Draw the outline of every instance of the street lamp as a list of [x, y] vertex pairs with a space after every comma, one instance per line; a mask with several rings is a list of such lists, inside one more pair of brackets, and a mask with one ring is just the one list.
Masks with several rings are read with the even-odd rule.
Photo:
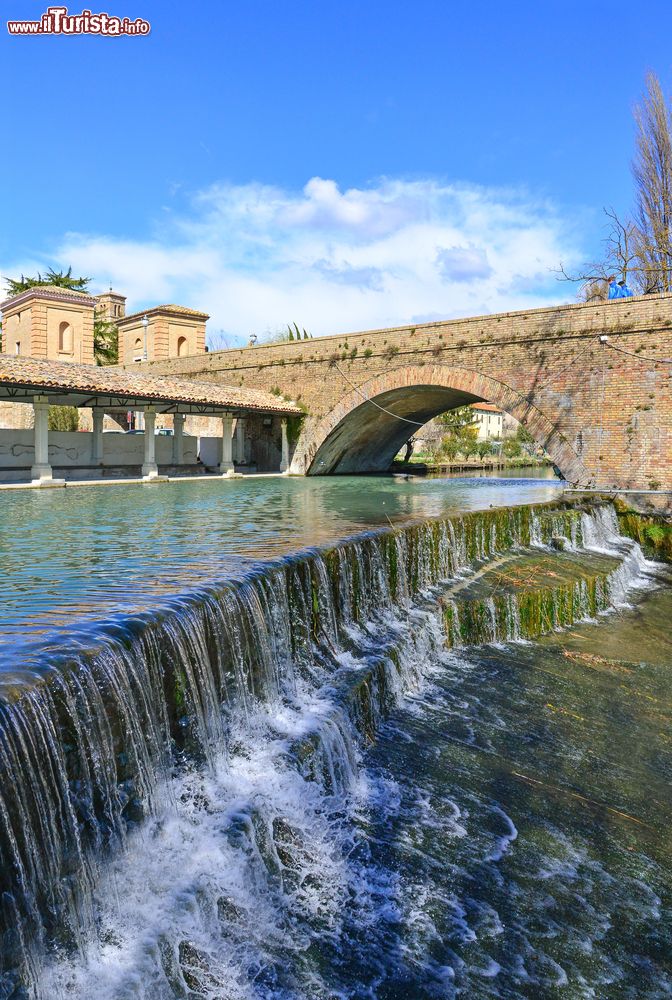
[[147, 315], [145, 314], [142, 319], [141, 322], [143, 329], [144, 338], [143, 341], [143, 360], [146, 361], [148, 360], [148, 354], [147, 333], [149, 324], [149, 320]]

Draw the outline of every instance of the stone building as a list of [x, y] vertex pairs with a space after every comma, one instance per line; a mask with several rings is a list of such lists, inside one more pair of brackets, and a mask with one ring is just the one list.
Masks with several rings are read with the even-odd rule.
[[87, 364], [94, 363], [93, 344], [94, 311], [98, 300], [86, 293], [40, 284], [5, 301], [0, 307], [2, 311], [2, 330], [3, 352], [15, 355]]
[[109, 291], [97, 296], [96, 317], [116, 324], [125, 316], [125, 309], [126, 297], [114, 291], [110, 287]]
[[[51, 285], [38, 285], [8, 299], [0, 305], [2, 312], [2, 353], [23, 357], [84, 364], [94, 364], [93, 342], [94, 318], [97, 300], [87, 293], [61, 288]], [[0, 427], [25, 428], [32, 426], [33, 415], [30, 407], [10, 402], [0, 402]]]
[[[179, 305], [170, 304], [156, 306], [146, 310], [116, 318], [110, 315], [110, 319], [117, 326], [119, 333], [119, 363], [124, 364], [146, 360], [160, 360], [191, 356], [205, 353], [205, 333], [208, 314]], [[109, 302], [113, 308], [117, 303]]]
[[[8, 299], [0, 305], [2, 313], [2, 353], [38, 359], [94, 365], [94, 319], [104, 319], [118, 327], [119, 364], [147, 360], [164, 360], [205, 353], [206, 313], [173, 304], [155, 306], [144, 311], [126, 315], [126, 297], [112, 289], [98, 296], [49, 285], [38, 285]], [[32, 426], [32, 411], [28, 406], [0, 401], [0, 428], [24, 428]], [[126, 411], [108, 412], [106, 427], [126, 427], [134, 421]], [[85, 409], [80, 411], [80, 429], [90, 429], [91, 414]], [[172, 427], [172, 417], [159, 419], [158, 426]], [[191, 417], [191, 423], [197, 423], [199, 418]], [[209, 419], [206, 428], [212, 427]]]

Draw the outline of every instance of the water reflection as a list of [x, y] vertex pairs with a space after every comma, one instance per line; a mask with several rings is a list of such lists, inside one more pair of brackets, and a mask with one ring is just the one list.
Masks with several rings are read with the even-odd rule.
[[444, 478], [487, 478], [510, 479], [527, 479], [558, 480], [552, 466], [527, 466], [515, 468], [500, 468], [465, 470], [432, 474]]
[[324, 543], [366, 528], [494, 506], [548, 500], [559, 494], [560, 483], [519, 479], [462, 478], [458, 479], [389, 476], [292, 479], [205, 480], [150, 486], [91, 487], [61, 491], [20, 491], [3, 494], [0, 524], [0, 559], [4, 576], [0, 600], [0, 663], [9, 652], [15, 658], [18, 646], [56, 631], [76, 628], [82, 619], [147, 608], [158, 595], [170, 595], [237, 572], [253, 563], [308, 546]]

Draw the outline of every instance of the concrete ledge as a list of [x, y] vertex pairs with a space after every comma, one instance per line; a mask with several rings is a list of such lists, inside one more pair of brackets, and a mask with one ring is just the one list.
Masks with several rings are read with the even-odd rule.
[[285, 474], [276, 472], [237, 474], [232, 476], [217, 474], [202, 474], [194, 476], [162, 476], [151, 479], [144, 479], [140, 477], [112, 479], [65, 480], [67, 481], [54, 480], [37, 483], [29, 482], [0, 484], [0, 491], [10, 490], [42, 489], [55, 487], [62, 488], [112, 486], [145, 485], [149, 483], [155, 483], [159, 485], [167, 483], [202, 482], [255, 479], [264, 478], [286, 478]]

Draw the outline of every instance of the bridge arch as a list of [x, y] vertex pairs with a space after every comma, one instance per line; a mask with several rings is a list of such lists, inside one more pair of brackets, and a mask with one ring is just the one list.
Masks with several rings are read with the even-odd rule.
[[589, 486], [591, 479], [579, 455], [554, 425], [533, 402], [503, 382], [470, 369], [453, 366], [427, 364], [400, 367], [375, 376], [356, 388], [352, 385], [332, 410], [317, 420], [308, 420], [297, 443], [290, 470], [297, 474], [319, 475], [387, 471], [394, 456], [417, 427], [445, 411], [472, 402], [489, 401], [516, 418], [529, 431], [536, 443], [543, 447], [568, 481]]

